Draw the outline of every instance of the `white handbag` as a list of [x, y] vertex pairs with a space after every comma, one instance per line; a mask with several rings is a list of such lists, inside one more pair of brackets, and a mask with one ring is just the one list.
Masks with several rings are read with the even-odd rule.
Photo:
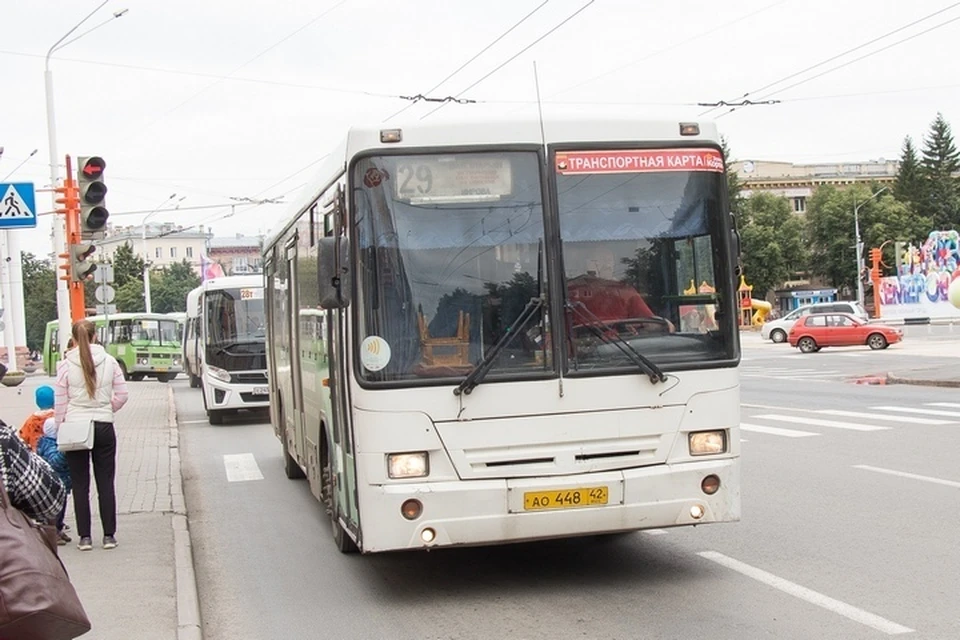
[[57, 442], [58, 448], [61, 452], [85, 450], [89, 450], [93, 448], [94, 434], [94, 420], [88, 420], [86, 421], [66, 421], [61, 423], [58, 429]]

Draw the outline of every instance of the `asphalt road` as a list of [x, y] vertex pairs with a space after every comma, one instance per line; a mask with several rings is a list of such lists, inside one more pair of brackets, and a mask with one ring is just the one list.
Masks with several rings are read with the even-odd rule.
[[[960, 487], [955, 438], [960, 425], [960, 393], [953, 389], [859, 385], [844, 381], [905, 358], [960, 358], [960, 336], [927, 334], [881, 352], [847, 348], [803, 356], [787, 346], [745, 339], [743, 371], [743, 521], [739, 523], [487, 548], [363, 556], [338, 554], [330, 540], [328, 521], [304, 481], [290, 481], [283, 476], [279, 444], [263, 416], [215, 427], [205, 423], [199, 393], [176, 380], [185, 488], [207, 640], [278, 638], [538, 638], [682, 638], [741, 639], [880, 638], [892, 635], [937, 639], [959, 638], [960, 547], [956, 544]], [[227, 466], [240, 462], [245, 472], [228, 479]]]

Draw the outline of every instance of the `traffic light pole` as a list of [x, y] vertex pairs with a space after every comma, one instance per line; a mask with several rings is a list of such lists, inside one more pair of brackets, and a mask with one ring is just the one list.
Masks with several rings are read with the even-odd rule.
[[68, 287], [69, 309], [68, 321], [76, 322], [86, 317], [84, 283], [87, 274], [78, 272], [79, 264], [76, 260], [85, 258], [87, 254], [82, 257], [78, 255], [85, 250], [82, 244], [82, 235], [80, 219], [81, 215], [77, 184], [73, 179], [71, 158], [68, 154], [66, 158], [66, 170], [67, 176], [62, 187], [54, 190], [63, 196], [55, 199], [55, 203], [65, 205], [54, 210], [64, 216], [67, 239], [66, 252], [58, 255], [66, 261], [57, 268], [66, 271], [59, 279], [69, 283]]
[[[69, 281], [69, 298], [71, 319], [74, 323], [85, 318], [86, 314], [84, 283], [80, 281]], [[79, 202], [75, 201], [74, 206], [69, 207], [66, 215], [66, 229], [68, 248], [68, 254], [71, 247], [81, 243], [80, 215]], [[66, 158], [66, 186], [75, 187], [72, 172], [72, 163], [69, 154]]]

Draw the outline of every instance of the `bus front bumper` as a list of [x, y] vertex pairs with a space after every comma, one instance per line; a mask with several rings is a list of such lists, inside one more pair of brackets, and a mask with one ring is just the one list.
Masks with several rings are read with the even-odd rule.
[[208, 408], [214, 410], [237, 409], [253, 409], [269, 407], [269, 395], [267, 385], [225, 383], [218, 379], [208, 375], [204, 379], [204, 391]]
[[[653, 466], [620, 471], [530, 479], [488, 480], [386, 485], [373, 487], [361, 508], [363, 552], [370, 552], [461, 545], [480, 545], [712, 523], [738, 521], [740, 517], [740, 462], [737, 458]], [[536, 510], [525, 508], [525, 494], [530, 501], [537, 493], [606, 486], [609, 500], [606, 505]], [[421, 517], [409, 522], [401, 514], [401, 506], [407, 499], [418, 499], [423, 505]], [[701, 487], [704, 478], [711, 475], [719, 477], [720, 489], [708, 496]]]

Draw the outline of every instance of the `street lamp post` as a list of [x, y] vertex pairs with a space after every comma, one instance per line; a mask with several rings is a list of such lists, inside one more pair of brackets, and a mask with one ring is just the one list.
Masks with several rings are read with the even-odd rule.
[[[53, 44], [46, 54], [44, 76], [50, 172], [50, 184], [53, 209], [57, 209], [56, 192], [51, 191], [59, 184], [59, 162], [57, 148], [54, 103], [53, 78], [50, 66], [50, 58], [55, 51], [72, 43], [108, 22], [125, 14], [127, 10], [119, 11], [106, 21], [68, 41], [63, 42], [105, 5], [110, 0], [105, 0]], [[58, 278], [56, 295], [59, 323], [59, 340], [60, 350], [64, 349], [70, 337], [71, 328], [69, 295], [67, 282]], [[66, 236], [64, 222], [58, 215], [53, 218], [53, 255], [56, 256], [66, 249]]]
[[864, 289], [862, 275], [865, 266], [863, 260], [863, 243], [861, 238], [859, 222], [859, 209], [868, 202], [879, 195], [888, 188], [885, 186], [879, 189], [868, 198], [859, 204], [854, 199], [854, 214], [857, 270], [856, 272], [857, 290], [857, 301], [862, 307], [864, 304]]
[[147, 222], [151, 217], [160, 212], [163, 205], [176, 198], [177, 194], [175, 192], [163, 201], [152, 211], [145, 216], [141, 224], [141, 238], [142, 242], [141, 247], [143, 255], [143, 261], [144, 265], [143, 274], [145, 309], [146, 313], [152, 313], [150, 282], [148, 261], [147, 242], [146, 232], [147, 228]]

